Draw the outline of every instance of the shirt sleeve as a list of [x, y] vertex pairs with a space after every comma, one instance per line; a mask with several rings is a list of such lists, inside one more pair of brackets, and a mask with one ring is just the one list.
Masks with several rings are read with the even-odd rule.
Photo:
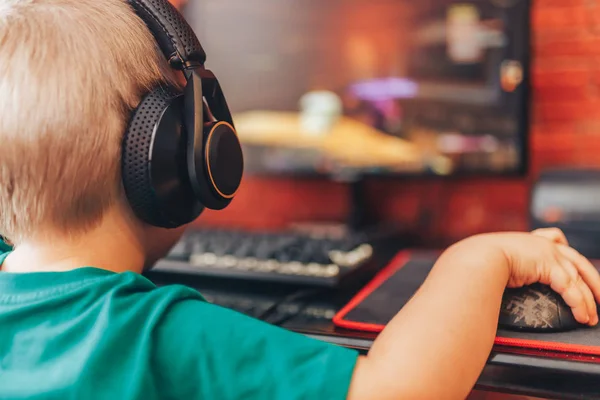
[[346, 399], [358, 353], [354, 351], [303, 336], [251, 318], [231, 310], [198, 300], [184, 300], [173, 305], [163, 319], [157, 331], [154, 365], [160, 365], [160, 379], [161, 391], [172, 394], [171, 398], [232, 400], [237, 399], [279, 399], [283, 400], [312, 399], [342, 400]]

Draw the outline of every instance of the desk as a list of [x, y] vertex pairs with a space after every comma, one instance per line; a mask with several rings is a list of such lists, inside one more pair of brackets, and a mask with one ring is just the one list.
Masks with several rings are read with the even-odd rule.
[[[600, 362], [590, 357], [565, 356], [548, 352], [534, 352], [515, 354], [513, 349], [496, 347], [490, 356], [484, 370], [474, 389], [496, 392], [516, 394], [552, 399], [600, 399]], [[362, 353], [366, 353], [372, 344], [375, 337], [370, 335], [336, 330], [333, 325], [317, 327], [302, 326], [291, 324], [286, 324], [286, 328], [317, 339], [347, 347], [356, 349]]]
[[[476, 385], [476, 389], [517, 394], [554, 399], [600, 399], [600, 362], [599, 358], [545, 352], [521, 351], [517, 354], [510, 348], [495, 347]], [[296, 317], [285, 322], [282, 327], [314, 338], [335, 344], [356, 349], [365, 354], [375, 339], [375, 335], [336, 328], [329, 319], [312, 319], [304, 317]], [[255, 283], [237, 282], [192, 278], [183, 280], [182, 276], [149, 274], [149, 278], [159, 284], [184, 283], [202, 292], [219, 293], [233, 292], [250, 297], [258, 295], [269, 296], [275, 300], [286, 295], [286, 289], [269, 284], [259, 285]], [[332, 312], [342, 307], [356, 291], [358, 286], [335, 293], [326, 294], [310, 300], [310, 304], [331, 309]]]

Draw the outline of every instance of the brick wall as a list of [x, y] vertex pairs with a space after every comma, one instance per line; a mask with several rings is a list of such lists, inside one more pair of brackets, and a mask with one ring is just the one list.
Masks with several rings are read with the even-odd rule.
[[[567, 165], [600, 166], [600, 0], [533, 0], [532, 19], [533, 32], [532, 43], [533, 58], [532, 71], [533, 99], [532, 105], [531, 152], [531, 173], [525, 179], [456, 179], [446, 182], [414, 180], [407, 181], [391, 180], [369, 182], [368, 190], [369, 202], [377, 216], [401, 223], [431, 239], [454, 240], [477, 232], [495, 230], [527, 229], [528, 183], [542, 168]], [[343, 219], [348, 208], [345, 186], [324, 181], [252, 179], [245, 180], [237, 199], [225, 212], [206, 212], [200, 223], [237, 226], [249, 228], [286, 226], [290, 221]]]

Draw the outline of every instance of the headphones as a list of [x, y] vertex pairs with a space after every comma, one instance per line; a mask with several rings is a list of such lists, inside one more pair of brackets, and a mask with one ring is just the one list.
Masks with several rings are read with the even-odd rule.
[[205, 208], [217, 210], [225, 208], [232, 200], [240, 185], [243, 173], [243, 154], [226, 100], [216, 76], [204, 67], [206, 55], [198, 39], [192, 29], [176, 9], [166, 0], [127, 0], [138, 16], [145, 22], [172, 68], [183, 72], [187, 82], [183, 92], [171, 87], [156, 87], [144, 96], [141, 102], [133, 112], [123, 140], [122, 149], [122, 180], [127, 199], [136, 216], [150, 225], [165, 228], [175, 228], [191, 222], [198, 217]]

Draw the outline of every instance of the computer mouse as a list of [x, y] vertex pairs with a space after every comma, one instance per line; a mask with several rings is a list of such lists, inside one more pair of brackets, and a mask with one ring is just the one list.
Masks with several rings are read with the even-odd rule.
[[499, 327], [503, 329], [536, 332], [563, 332], [585, 326], [576, 321], [570, 308], [559, 294], [546, 285], [537, 283], [531, 285], [513, 289], [506, 289], [503, 296], [499, 320]]

